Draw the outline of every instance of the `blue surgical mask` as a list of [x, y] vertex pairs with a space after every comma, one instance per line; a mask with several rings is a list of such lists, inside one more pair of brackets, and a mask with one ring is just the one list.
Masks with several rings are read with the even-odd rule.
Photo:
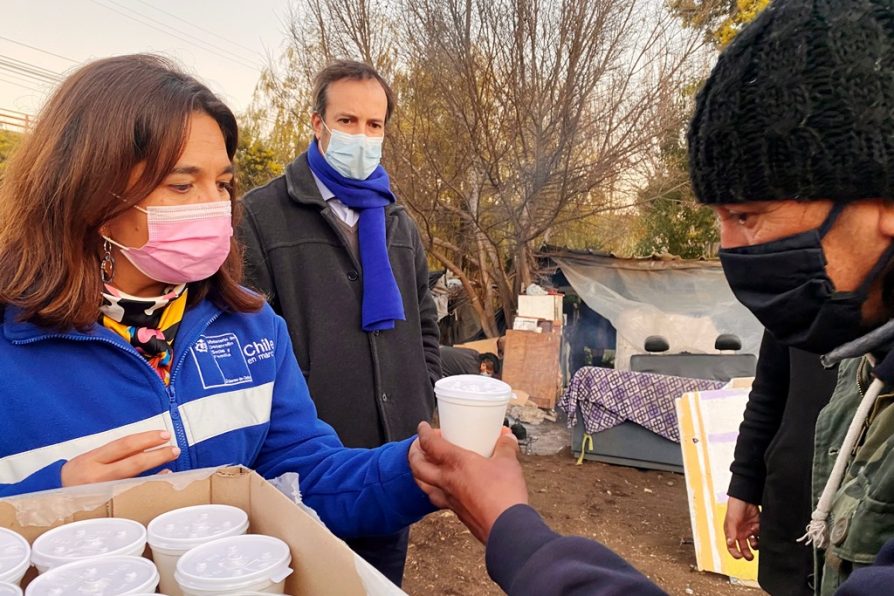
[[361, 134], [352, 135], [336, 130], [332, 130], [322, 121], [323, 125], [330, 134], [329, 142], [324, 155], [327, 162], [344, 177], [360, 180], [366, 180], [379, 165], [381, 160], [384, 137], [373, 137]]

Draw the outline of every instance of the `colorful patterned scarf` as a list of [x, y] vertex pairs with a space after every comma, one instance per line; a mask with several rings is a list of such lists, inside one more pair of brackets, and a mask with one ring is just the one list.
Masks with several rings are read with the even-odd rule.
[[173, 358], [173, 343], [184, 314], [187, 300], [187, 285], [183, 284], [169, 289], [165, 294], [156, 298], [147, 298], [132, 296], [106, 284], [103, 294], [103, 302], [100, 308], [102, 325], [113, 331], [130, 343], [147, 361], [167, 386], [170, 382], [171, 367]]

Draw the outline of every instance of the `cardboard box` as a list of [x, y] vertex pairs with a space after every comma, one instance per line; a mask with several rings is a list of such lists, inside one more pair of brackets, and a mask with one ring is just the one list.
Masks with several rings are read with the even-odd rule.
[[531, 317], [516, 316], [513, 322], [513, 330], [529, 331], [536, 332], [543, 332], [539, 327], [539, 323], [544, 319], [540, 319]]
[[[146, 524], [159, 514], [185, 506], [214, 503], [236, 506], [248, 512], [250, 523], [249, 532], [277, 537], [290, 544], [293, 572], [286, 581], [285, 593], [294, 596], [312, 596], [325, 594], [390, 596], [404, 594], [331, 533], [307, 512], [256, 473], [240, 467], [199, 470], [107, 483], [88, 485], [13, 497], [0, 500], [0, 526], [17, 531], [31, 542], [41, 534], [64, 523], [100, 517], [122, 517]], [[24, 586], [37, 573], [32, 567], [26, 576]], [[144, 556], [152, 558], [148, 546]]]
[[519, 317], [542, 319], [550, 321], [557, 321], [561, 322], [563, 318], [563, 294], [554, 294], [552, 295], [518, 295], [518, 309], [517, 313]]

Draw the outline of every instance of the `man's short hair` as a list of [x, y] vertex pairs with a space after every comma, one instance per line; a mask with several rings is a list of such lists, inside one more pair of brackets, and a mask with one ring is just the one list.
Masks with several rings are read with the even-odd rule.
[[385, 122], [389, 121], [394, 110], [395, 104], [395, 99], [393, 91], [381, 75], [371, 66], [362, 62], [347, 60], [338, 60], [331, 63], [315, 76], [313, 91], [313, 112], [319, 114], [321, 118], [325, 117], [325, 111], [327, 104], [327, 92], [330, 84], [345, 79], [362, 81], [367, 80], [375, 80], [379, 82], [385, 93], [387, 100], [387, 108]]

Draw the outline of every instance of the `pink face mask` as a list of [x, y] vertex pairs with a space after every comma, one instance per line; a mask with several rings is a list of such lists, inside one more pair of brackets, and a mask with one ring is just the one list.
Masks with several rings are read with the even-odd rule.
[[148, 241], [140, 248], [125, 247], [108, 237], [103, 238], [120, 248], [125, 257], [141, 272], [148, 277], [161, 283], [180, 284], [198, 281], [208, 278], [217, 272], [228, 256], [233, 232], [230, 200], [178, 206], [151, 206], [146, 209], [134, 207], [148, 215]]

